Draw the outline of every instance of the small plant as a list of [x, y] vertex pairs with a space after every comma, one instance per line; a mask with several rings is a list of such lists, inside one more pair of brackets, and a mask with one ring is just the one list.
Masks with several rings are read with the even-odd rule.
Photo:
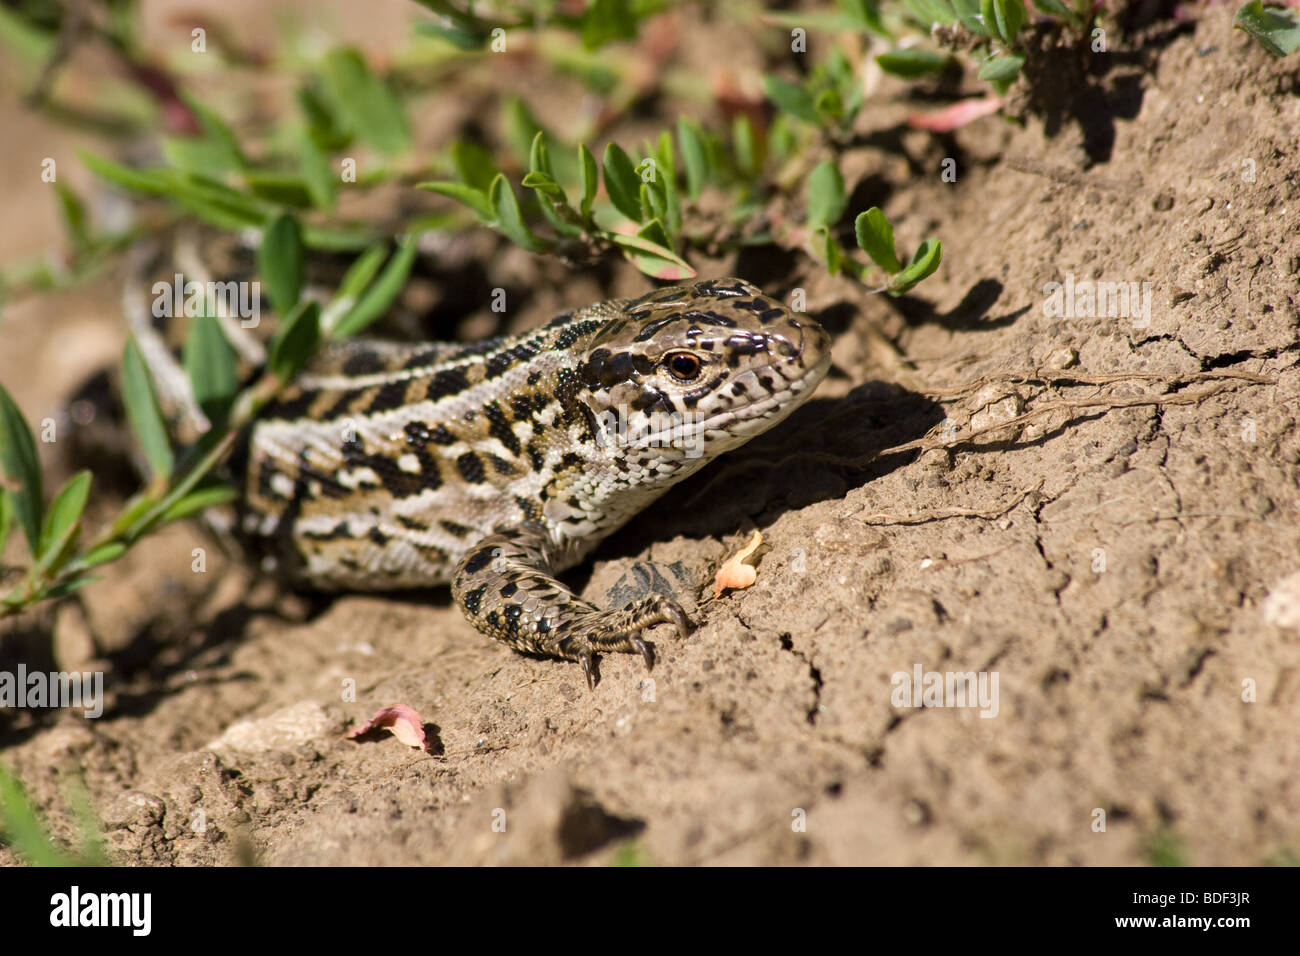
[[[856, 217], [856, 237], [870, 264], [846, 254], [836, 235], [849, 203], [835, 152], [862, 107], [861, 61], [833, 49], [798, 83], [768, 76], [765, 87], [778, 109], [770, 118], [757, 108], [735, 110], [721, 130], [682, 116], [635, 151], [610, 141], [596, 157], [581, 135], [571, 147], [539, 124], [522, 98], [506, 98], [500, 112], [501, 156], [481, 142], [460, 141], [429, 157], [415, 155], [407, 108], [419, 85], [413, 76], [379, 75], [356, 50], [342, 47], [304, 65], [296, 79], [298, 111], [278, 127], [242, 140], [216, 110], [170, 84], [160, 106], [172, 119], [161, 137], [163, 163], [142, 169], [83, 152], [84, 164], [109, 184], [162, 205], [150, 229], [193, 217], [225, 231], [259, 231], [258, 272], [280, 322], [259, 377], [244, 384], [211, 300], [190, 323], [182, 361], [207, 429], [190, 446], [176, 447], [140, 347], [128, 340], [120, 363], [124, 405], [148, 472], [144, 484], [93, 536], [86, 528], [93, 476], [80, 471], [48, 498], [31, 429], [8, 394], [0, 387], [0, 550], [15, 525], [26, 539], [28, 560], [0, 575], [0, 618], [63, 596], [95, 580], [94, 569], [119, 558], [149, 533], [235, 497], [216, 472], [241, 431], [325, 342], [358, 334], [388, 309], [409, 277], [422, 231], [490, 227], [525, 250], [579, 262], [616, 254], [656, 280], [680, 281], [696, 275], [690, 256], [772, 244], [810, 253], [829, 270], [899, 296], [936, 271], [943, 252], [938, 240], [927, 239], [904, 266], [893, 247], [892, 228], [877, 208]], [[636, 36], [640, 20], [666, 5], [658, 0], [596, 0], [575, 14], [522, 2], [496, 5], [490, 18], [476, 13], [473, 4], [418, 0], [439, 18], [422, 29], [444, 40], [424, 63], [443, 64], [449, 46], [457, 62], [484, 56], [505, 30], [543, 25], [569, 32], [569, 43], [582, 49], [564, 62], [593, 85], [611, 82], [591, 51]], [[468, 211], [416, 211], [385, 227], [339, 214], [341, 192], [414, 185], [453, 200]], [[93, 232], [80, 199], [60, 185], [58, 195], [78, 275], [88, 275], [143, 232], [144, 226], [106, 235]], [[357, 254], [331, 301], [322, 306], [301, 299], [304, 263], [314, 248]], [[843, 0], [831, 29], [891, 35], [874, 2]], [[0, 9], [0, 44], [12, 39], [16, 22], [39, 55], [51, 55], [51, 25], [22, 21]], [[72, 271], [22, 271], [9, 287], [40, 288], [71, 276]], [[807, 201], [806, 225], [786, 221], [776, 201], [804, 189]], [[710, 189], [725, 201], [701, 203]], [[703, 216], [704, 205], [726, 211]], [[830, 155], [810, 167], [809, 156]]]
[[847, 256], [832, 232], [848, 205], [842, 178], [836, 166], [828, 160], [817, 165], [809, 176], [807, 190], [808, 225], [830, 273], [846, 272], [860, 281], [867, 281], [893, 296], [901, 295], [935, 272], [942, 261], [942, 244], [936, 239], [925, 239], [906, 266], [902, 265], [894, 245], [893, 228], [879, 208], [873, 207], [857, 216], [854, 223], [856, 243], [885, 276], [871, 276], [866, 266]]
[[1188, 857], [1184, 840], [1173, 828], [1163, 825], [1147, 835], [1143, 842], [1144, 852], [1149, 863], [1154, 866], [1171, 867], [1188, 866]]
[[[420, 187], [452, 198], [472, 209], [483, 224], [493, 227], [519, 245], [534, 252], [549, 252], [571, 257], [589, 256], [602, 246], [616, 246], [638, 269], [657, 278], [677, 280], [693, 277], [696, 271], [674, 251], [682, 226], [681, 201], [677, 190], [673, 143], [667, 132], [638, 164], [617, 143], [607, 145], [600, 170], [585, 143], [577, 146], [577, 205], [572, 204], [549, 153], [546, 131], [536, 130], [529, 151], [529, 170], [521, 185], [533, 191], [537, 207], [548, 222], [553, 236], [540, 235], [528, 225], [517, 197], [507, 178], [492, 165], [491, 159], [462, 146], [456, 154], [462, 182], [427, 182]], [[630, 223], [632, 232], [599, 227], [593, 211], [602, 172], [606, 191], [613, 209]], [[471, 154], [474, 162], [464, 161]]]
[[796, 83], [787, 81], [773, 74], [764, 77], [764, 91], [780, 110], [808, 123], [844, 134], [850, 129], [863, 103], [863, 91], [860, 79], [842, 51], [835, 49], [828, 56], [825, 62], [817, 65], [806, 81]]
[[[1029, 13], [1024, 0], [904, 0], [910, 23], [931, 35], [949, 35], [960, 27], [977, 40], [975, 53], [981, 60], [978, 76], [989, 83], [999, 94], [1005, 93], [1020, 74], [1026, 60], [1022, 36], [1029, 21]], [[912, 46], [897, 49], [877, 57], [877, 63], [888, 72], [908, 78], [944, 68], [949, 58], [920, 47]], [[1047, 18], [1058, 20], [1075, 33], [1083, 35], [1089, 32], [1094, 16], [1092, 0], [1033, 0], [1034, 7]]]
[[72, 851], [60, 849], [28, 798], [19, 780], [0, 764], [0, 844], [7, 845], [30, 863], [39, 866], [103, 866], [109, 863], [99, 833], [100, 827], [83, 786], [79, 783], [70, 789], [68, 797], [77, 826], [80, 847]]
[[1266, 6], [1259, 0], [1253, 0], [1239, 9], [1234, 18], [1234, 27], [1250, 34], [1272, 54], [1278, 57], [1286, 56], [1300, 49], [1300, 13], [1280, 6]]
[[217, 323], [214, 302], [192, 322], [184, 351], [184, 363], [195, 397], [211, 426], [192, 447], [173, 449], [157, 394], [137, 343], [128, 339], [122, 361], [123, 399], [129, 423], [143, 451], [150, 475], [146, 484], [89, 544], [82, 545], [83, 522], [93, 477], [86, 470], [72, 476], [47, 505], [33, 434], [7, 391], [0, 387], [0, 463], [8, 483], [0, 492], [0, 552], [14, 523], [21, 529], [28, 542], [29, 562], [20, 572], [21, 580], [0, 601], [0, 618], [16, 613], [41, 601], [60, 597], [98, 579], [88, 572], [120, 557], [139, 540], [159, 528], [235, 498], [233, 489], [211, 480], [214, 470], [230, 450], [240, 429], [291, 380], [324, 339], [342, 339], [359, 333], [386, 311], [407, 280], [416, 249], [414, 236], [402, 240], [390, 257], [380, 244], [359, 255], [326, 308], [300, 299], [304, 251], [302, 232], [293, 216], [281, 215], [265, 229], [258, 259], [271, 300], [283, 317], [269, 348], [267, 366], [260, 378], [240, 389], [233, 351]]

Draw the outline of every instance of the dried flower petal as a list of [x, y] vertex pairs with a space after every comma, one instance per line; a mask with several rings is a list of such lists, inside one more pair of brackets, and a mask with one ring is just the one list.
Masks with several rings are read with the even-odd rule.
[[719, 569], [715, 578], [715, 599], [726, 589], [742, 589], [750, 586], [756, 581], [756, 569], [742, 562], [754, 553], [762, 542], [762, 534], [755, 529], [749, 542], [740, 550], [729, 558]]
[[423, 721], [420, 716], [413, 708], [403, 705], [381, 708], [368, 722], [352, 727], [345, 736], [353, 739], [371, 731], [387, 729], [406, 745], [426, 749], [426, 740]]

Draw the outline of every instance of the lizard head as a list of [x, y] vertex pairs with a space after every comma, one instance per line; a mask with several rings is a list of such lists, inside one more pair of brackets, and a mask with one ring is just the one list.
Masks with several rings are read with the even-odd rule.
[[707, 459], [738, 446], [782, 420], [807, 399], [826, 374], [830, 363], [830, 336], [814, 319], [791, 311], [750, 284], [738, 279], [714, 279], [690, 285], [663, 288], [629, 301], [591, 338], [576, 372], [582, 389], [579, 398], [600, 444], [618, 447], [624, 458], [665, 474], [679, 472], [686, 459]]

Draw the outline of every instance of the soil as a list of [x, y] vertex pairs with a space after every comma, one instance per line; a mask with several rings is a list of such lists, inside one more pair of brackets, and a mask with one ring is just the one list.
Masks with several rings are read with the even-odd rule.
[[[107, 671], [109, 707], [96, 721], [68, 712], [0, 712], [0, 759], [22, 779], [59, 838], [74, 839], [68, 783], [84, 778], [114, 861], [125, 864], [785, 864], [1257, 864], [1300, 860], [1300, 431], [1300, 60], [1274, 58], [1232, 26], [1230, 5], [1182, 6], [1175, 20], [1135, 4], [1083, 70], [1048, 48], [1030, 66], [1034, 94], [1012, 92], [1006, 112], [939, 135], [907, 127], [927, 91], [873, 75], [872, 98], [840, 160], [857, 210], [880, 204], [907, 252], [931, 235], [945, 243], [941, 271], [897, 301], [780, 251], [695, 262], [703, 275], [741, 274], [781, 297], [797, 286], [835, 336], [835, 368], [814, 399], [783, 425], [689, 480], [610, 540], [571, 579], [589, 599], [614, 603], [658, 580], [695, 601], [699, 629], [685, 641], [658, 631], [655, 670], [630, 654], [605, 656], [594, 693], [574, 664], [525, 658], [476, 634], [440, 591], [404, 596], [300, 597], [225, 554], [199, 523], [174, 526], [105, 569], [101, 583], [0, 633], [0, 665]], [[33, 421], [56, 415], [78, 384], [121, 354], [117, 275], [6, 307], [0, 376]], [[63, 156], [73, 185], [90, 186], [70, 150], [85, 141], [7, 103], [0, 184], [10, 226], [0, 237], [5, 261], [58, 243], [53, 201], [32, 198], [41, 156]], [[483, 279], [519, 292], [511, 324], [534, 325], [556, 310], [647, 287], [632, 269], [579, 272], [498, 246]], [[1134, 316], [1050, 315], [1050, 282], [1148, 282], [1149, 324]], [[997, 681], [996, 707], [905, 706], [897, 676], [977, 671]], [[347, 728], [396, 703], [413, 707], [426, 723], [428, 753], [384, 733], [345, 739]], [[712, 598], [712, 571], [758, 527], [765, 537], [754, 586]], [[716, 79], [717, 43], [734, 25], [675, 20], [681, 59]], [[528, 86], [540, 115], [561, 130], [577, 88], [548, 77]], [[421, 132], [442, 141], [483, 102], [474, 88]], [[762, 52], [741, 45], [724, 69], [743, 87]], [[614, 134], [634, 143], [662, 117], [644, 116]], [[434, 297], [456, 301], [454, 278], [433, 282]], [[481, 300], [461, 332], [491, 315]]]

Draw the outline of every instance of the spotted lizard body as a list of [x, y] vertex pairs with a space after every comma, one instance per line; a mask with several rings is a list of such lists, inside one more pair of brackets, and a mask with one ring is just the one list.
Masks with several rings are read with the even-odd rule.
[[450, 584], [455, 602], [478, 630], [521, 651], [578, 661], [594, 686], [593, 655], [603, 651], [632, 651], [654, 660], [642, 633], [659, 623], [673, 623], [683, 637], [693, 625], [675, 601], [656, 595], [622, 609], [605, 611], [579, 598], [554, 576], [580, 562], [597, 544], [673, 486], [718, 456], [777, 424], [809, 397], [830, 366], [828, 335], [812, 318], [794, 314], [741, 279], [719, 279], [655, 290], [638, 298], [609, 301], [567, 313], [530, 332], [471, 344], [401, 344], [369, 340], [344, 341], [327, 346], [276, 401], [261, 412], [249, 435], [241, 523], [243, 532], [262, 542], [280, 571], [317, 589], [382, 591]]

